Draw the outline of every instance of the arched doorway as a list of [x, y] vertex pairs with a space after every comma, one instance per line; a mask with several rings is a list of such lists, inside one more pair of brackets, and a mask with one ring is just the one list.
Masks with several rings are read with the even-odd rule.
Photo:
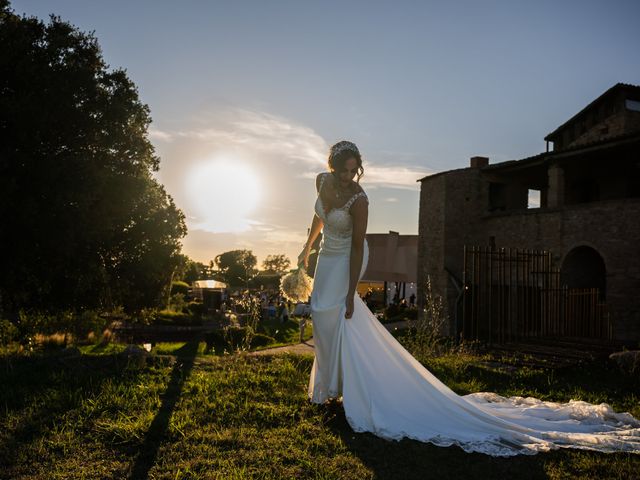
[[562, 283], [570, 289], [578, 289], [597, 288], [600, 290], [601, 298], [604, 301], [606, 294], [606, 269], [604, 261], [600, 254], [596, 250], [591, 247], [583, 245], [574, 248], [566, 255], [561, 267]]
[[612, 328], [606, 306], [606, 268], [603, 258], [596, 250], [591, 247], [583, 245], [573, 249], [566, 255], [561, 268], [561, 284], [564, 292], [563, 296], [564, 334], [571, 337], [611, 338]]

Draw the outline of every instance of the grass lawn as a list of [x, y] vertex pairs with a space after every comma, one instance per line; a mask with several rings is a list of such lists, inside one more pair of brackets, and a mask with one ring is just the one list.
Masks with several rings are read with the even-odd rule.
[[[48, 479], [77, 478], [147, 478], [160, 479], [209, 478], [230, 479], [253, 478], [365, 479], [370, 478], [510, 478], [521, 479], [554, 478], [639, 478], [640, 455], [595, 453], [565, 449], [545, 454], [504, 459], [465, 453], [456, 447], [444, 448], [409, 440], [389, 442], [368, 434], [353, 434], [340, 407], [335, 411], [306, 402], [306, 389], [313, 356], [198, 355], [203, 346], [187, 344], [172, 350], [177, 357], [153, 357], [143, 366], [104, 351], [78, 357], [46, 356], [0, 356], [0, 478]], [[512, 373], [483, 364], [483, 358], [466, 355], [452, 355], [424, 361], [432, 372], [460, 394], [489, 389], [503, 395], [532, 395], [540, 398], [561, 401], [573, 398], [596, 402], [606, 401], [616, 408], [640, 416], [640, 383], [637, 378], [619, 373], [611, 365], [597, 364], [554, 371], [524, 368]]]

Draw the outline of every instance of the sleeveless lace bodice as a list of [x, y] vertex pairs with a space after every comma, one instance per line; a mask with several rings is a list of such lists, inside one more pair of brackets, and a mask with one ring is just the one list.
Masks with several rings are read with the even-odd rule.
[[364, 191], [359, 192], [353, 196], [341, 207], [334, 208], [326, 213], [324, 207], [320, 193], [327, 174], [321, 176], [318, 196], [315, 205], [315, 213], [322, 219], [324, 224], [322, 232], [323, 236], [320, 246], [320, 253], [333, 255], [346, 254], [350, 254], [353, 225], [353, 221], [351, 216], [349, 210], [353, 203], [361, 196], [368, 202], [368, 198]]

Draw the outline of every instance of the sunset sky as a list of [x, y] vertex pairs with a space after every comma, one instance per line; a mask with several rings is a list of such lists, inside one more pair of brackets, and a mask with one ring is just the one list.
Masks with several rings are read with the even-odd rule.
[[343, 139], [353, 140], [363, 153], [365, 173], [361, 182], [370, 199], [368, 232], [417, 234], [419, 186], [416, 180], [430, 173], [467, 166], [471, 155], [489, 156], [492, 163], [531, 156], [545, 150], [543, 137], [617, 82], [640, 84], [640, 1], [508, 1], [428, 2], [412, 1], [364, 2], [202, 1], [166, 2], [160, 1], [24, 0], [11, 2], [14, 11], [46, 18], [52, 12], [85, 31], [95, 31], [108, 65], [126, 69], [154, 118], [149, 134], [162, 162], [157, 176], [186, 215], [189, 231], [182, 250], [193, 259], [207, 263], [220, 253], [237, 248], [251, 249], [261, 263], [266, 255], [284, 253], [295, 263], [313, 216], [315, 174], [325, 169], [329, 145]]

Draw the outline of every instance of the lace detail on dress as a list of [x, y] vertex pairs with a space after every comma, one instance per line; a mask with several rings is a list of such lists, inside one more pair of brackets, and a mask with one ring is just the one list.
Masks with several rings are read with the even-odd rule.
[[322, 231], [323, 235], [320, 247], [320, 252], [333, 255], [349, 255], [351, 248], [351, 240], [353, 228], [353, 220], [349, 210], [351, 206], [359, 197], [364, 196], [368, 203], [367, 197], [364, 191], [359, 192], [354, 195], [341, 207], [334, 207], [327, 212], [324, 208], [323, 201], [321, 195], [321, 189], [325, 179], [328, 174], [326, 173], [320, 177], [320, 186], [315, 207], [316, 214], [323, 220], [324, 224]]

